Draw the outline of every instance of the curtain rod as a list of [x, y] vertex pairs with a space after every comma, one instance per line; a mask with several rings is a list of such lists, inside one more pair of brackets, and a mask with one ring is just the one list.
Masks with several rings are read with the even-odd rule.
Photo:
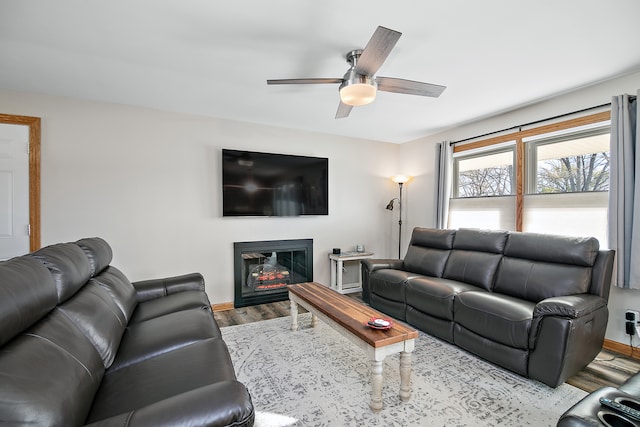
[[523, 124], [514, 126], [500, 130], [487, 133], [480, 135], [459, 140], [450, 142], [451, 146], [458, 143], [465, 142], [471, 140], [488, 136], [507, 131], [519, 129], [523, 127], [533, 125], [560, 118], [604, 107], [611, 106], [611, 102], [575, 111], [554, 116], [549, 118], [538, 120]]

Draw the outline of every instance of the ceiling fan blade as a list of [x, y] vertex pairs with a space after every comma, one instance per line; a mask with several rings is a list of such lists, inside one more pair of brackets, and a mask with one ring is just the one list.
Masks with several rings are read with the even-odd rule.
[[348, 117], [353, 107], [353, 106], [345, 104], [342, 102], [339, 103], [338, 109], [336, 113], [335, 119], [345, 118]]
[[402, 79], [377, 76], [376, 79], [378, 90], [389, 92], [425, 96], [434, 97], [439, 97], [446, 88], [446, 86], [438, 85], [415, 81]]
[[372, 76], [375, 74], [386, 59], [402, 34], [402, 33], [380, 26], [378, 26], [371, 38], [365, 47], [356, 64], [355, 69], [356, 73], [368, 76]]
[[329, 84], [342, 83], [343, 79], [341, 78], [300, 78], [298, 79], [277, 79], [267, 80], [267, 85], [296, 84]]

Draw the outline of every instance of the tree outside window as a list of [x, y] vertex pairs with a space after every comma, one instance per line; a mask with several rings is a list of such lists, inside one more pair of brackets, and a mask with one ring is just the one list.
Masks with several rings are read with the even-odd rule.
[[510, 149], [473, 156], [456, 159], [455, 166], [457, 172], [456, 177], [456, 187], [457, 193], [455, 197], [463, 198], [476, 197], [503, 196], [513, 194], [514, 172], [514, 152], [511, 147]]
[[534, 153], [536, 161], [535, 190], [529, 192], [538, 194], [551, 193], [567, 193], [605, 191], [609, 190], [609, 132], [559, 142], [533, 143]]

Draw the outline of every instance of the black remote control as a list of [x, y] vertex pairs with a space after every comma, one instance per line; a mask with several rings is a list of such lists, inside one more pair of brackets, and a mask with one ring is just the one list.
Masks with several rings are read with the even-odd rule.
[[606, 406], [615, 410], [625, 415], [634, 420], [640, 421], [640, 411], [618, 402], [602, 397], [599, 400], [602, 405]]

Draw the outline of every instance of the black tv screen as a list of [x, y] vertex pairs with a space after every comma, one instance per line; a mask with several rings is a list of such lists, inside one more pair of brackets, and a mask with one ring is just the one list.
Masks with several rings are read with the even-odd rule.
[[222, 149], [223, 216], [286, 216], [309, 215], [328, 215], [328, 159], [324, 158]]

